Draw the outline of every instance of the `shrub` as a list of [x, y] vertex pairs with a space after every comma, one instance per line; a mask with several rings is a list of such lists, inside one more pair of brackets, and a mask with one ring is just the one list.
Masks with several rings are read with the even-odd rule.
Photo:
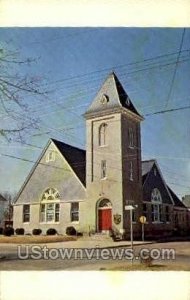
[[18, 235], [24, 235], [25, 230], [23, 229], [25, 228], [16, 228], [15, 232], [17, 236]]
[[77, 236], [80, 237], [84, 236], [83, 235], [83, 232], [77, 232]]
[[73, 226], [70, 226], [66, 228], [66, 234], [69, 235], [74, 236], [72, 235], [77, 235], [77, 231], [76, 230]]
[[14, 235], [14, 228], [10, 227], [7, 227], [3, 229], [3, 233], [5, 236], [9, 236]]
[[53, 228], [49, 228], [46, 233], [48, 235], [56, 235], [57, 234], [57, 230]]
[[43, 232], [41, 231], [43, 230], [36, 228], [32, 230], [32, 234], [35, 235], [39, 235]]
[[3, 229], [4, 228], [0, 227], [0, 235], [4, 234], [3, 233]]

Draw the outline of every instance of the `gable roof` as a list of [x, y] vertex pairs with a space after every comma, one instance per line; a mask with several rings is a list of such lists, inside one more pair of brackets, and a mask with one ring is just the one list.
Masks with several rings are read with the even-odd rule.
[[150, 172], [151, 168], [152, 170], [153, 165], [155, 162], [155, 160], [153, 159], [150, 160], [142, 161], [142, 176], [143, 176], [149, 172]]
[[[17, 200], [19, 196], [24, 188], [24, 187], [30, 178], [40, 160], [49, 146], [52, 141], [63, 156], [66, 160], [84, 186], [86, 185], [86, 151], [83, 149], [78, 148], [57, 140], [55, 139], [50, 139], [40, 156], [27, 177], [18, 194], [16, 198], [16, 200]], [[165, 182], [162, 176], [161, 172], [157, 163], [155, 159], [151, 159], [151, 160], [142, 161], [142, 175], [143, 183], [144, 183], [151, 170], [154, 165], [155, 164], [161, 176], [170, 196], [173, 201], [173, 204], [177, 207], [187, 208], [184, 204], [171, 189]], [[6, 200], [0, 193], [0, 200], [6, 201]]]
[[[130, 99], [119, 80], [114, 72], [113, 72], [108, 75], [108, 76], [101, 87], [90, 106], [89, 107], [86, 112], [85, 115], [86, 116], [89, 114], [100, 112], [112, 111], [119, 108], [124, 108], [131, 112], [142, 119], [143, 119], [141, 115], [140, 115]], [[107, 95], [106, 96], [108, 100], [107, 103], [102, 104], [101, 101], [103, 95]]]
[[[50, 139], [46, 145], [35, 163], [32, 168], [21, 187], [18, 193], [15, 198], [15, 204], [24, 189], [24, 188], [30, 179], [32, 175], [43, 156], [46, 151], [50, 145], [51, 142], [53, 142], [57, 148], [64, 157], [71, 167], [83, 185], [84, 187], [85, 185], [85, 168], [86, 162], [85, 164], [86, 158], [86, 151], [75, 147], [54, 139]], [[80, 161], [80, 166], [79, 164]]]
[[185, 208], [187, 208], [184, 204], [177, 196], [171, 189], [169, 186], [167, 186], [169, 190], [174, 201], [174, 206]]
[[155, 160], [153, 159], [151, 160], [142, 161], [141, 165], [142, 167], [142, 179], [143, 185], [145, 181], [147, 177], [147, 176], [152, 168], [155, 162]]
[[62, 142], [54, 139], [51, 139], [56, 146], [60, 152], [64, 157], [72, 168], [75, 173], [83, 184], [85, 187], [86, 181], [86, 151]]

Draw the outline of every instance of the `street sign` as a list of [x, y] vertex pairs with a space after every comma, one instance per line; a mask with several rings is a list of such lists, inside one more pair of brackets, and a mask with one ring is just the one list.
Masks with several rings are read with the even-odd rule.
[[125, 210], [134, 210], [136, 208], [132, 205], [125, 205]]
[[139, 219], [139, 221], [142, 223], [140, 224], [145, 224], [146, 222], [146, 217], [145, 216], [141, 216]]

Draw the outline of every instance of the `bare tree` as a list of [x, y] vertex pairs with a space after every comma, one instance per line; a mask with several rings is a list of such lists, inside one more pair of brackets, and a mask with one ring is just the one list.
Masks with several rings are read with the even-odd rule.
[[1, 193], [1, 194], [6, 200], [7, 201], [5, 206], [4, 209], [4, 219], [8, 221], [11, 221], [13, 217], [13, 206], [15, 195], [14, 193], [10, 194], [12, 193], [6, 191], [6, 192]]
[[23, 136], [25, 132], [34, 128], [38, 128], [38, 119], [32, 115], [31, 116], [27, 101], [38, 97], [43, 98], [47, 95], [48, 92], [42, 89], [41, 82], [42, 84], [42, 79], [36, 76], [30, 76], [24, 72], [23, 66], [31, 67], [30, 66], [37, 61], [29, 58], [27, 59], [20, 59], [20, 55], [18, 51], [13, 52], [0, 47], [0, 121], [0, 136], [4, 137], [9, 141], [16, 138], [22, 140]]

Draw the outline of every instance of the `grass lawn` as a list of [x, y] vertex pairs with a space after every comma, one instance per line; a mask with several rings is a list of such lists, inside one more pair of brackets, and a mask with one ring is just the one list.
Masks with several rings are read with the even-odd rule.
[[77, 240], [77, 238], [72, 236], [63, 236], [59, 235], [49, 236], [30, 236], [26, 235], [20, 236], [22, 235], [16, 236], [11, 236], [10, 237], [4, 236], [0, 236], [0, 243], [21, 244], [26, 244], [51, 243], [60, 242], [73, 241]]

